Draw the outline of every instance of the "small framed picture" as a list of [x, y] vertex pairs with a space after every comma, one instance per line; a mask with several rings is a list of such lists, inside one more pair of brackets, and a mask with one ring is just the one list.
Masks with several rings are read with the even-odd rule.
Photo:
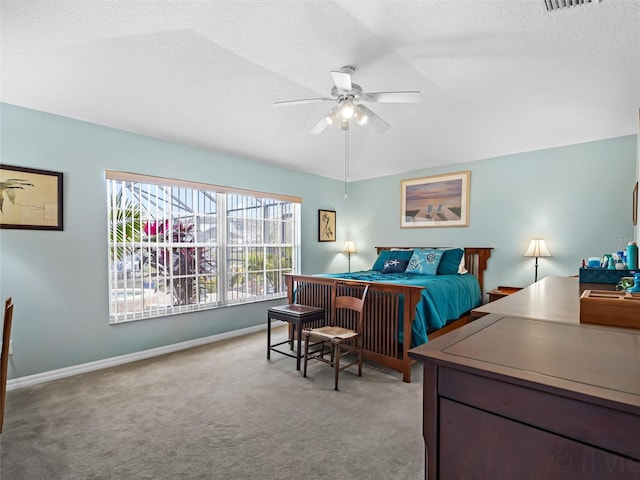
[[63, 174], [59, 172], [12, 166], [0, 164], [0, 228], [9, 229], [54, 230], [63, 230]]
[[336, 212], [332, 210], [324, 210], [320, 209], [318, 212], [318, 242], [336, 242]]

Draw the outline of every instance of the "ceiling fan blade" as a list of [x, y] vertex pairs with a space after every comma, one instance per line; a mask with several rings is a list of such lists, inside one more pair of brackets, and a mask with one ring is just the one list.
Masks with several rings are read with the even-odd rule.
[[321, 98], [315, 98], [305, 99], [286, 101], [274, 102], [274, 106], [284, 106], [304, 104], [323, 102], [334, 102], [337, 100], [334, 98], [323, 97]]
[[374, 129], [381, 133], [385, 132], [391, 128], [391, 126], [373, 111], [363, 105], [358, 106], [363, 109], [366, 114], [367, 118], [367, 123], [370, 123]]
[[352, 69], [345, 68], [338, 71], [332, 71], [330, 72], [333, 79], [334, 83], [339, 90], [345, 92], [351, 92], [352, 88], [351, 75]]
[[329, 124], [329, 123], [326, 116], [323, 116], [314, 127], [310, 132], [312, 134], [318, 134], [322, 132]]
[[379, 92], [363, 93], [360, 100], [364, 101], [384, 103], [418, 103], [422, 101], [422, 96], [420, 91], [401, 91], [399, 92]]

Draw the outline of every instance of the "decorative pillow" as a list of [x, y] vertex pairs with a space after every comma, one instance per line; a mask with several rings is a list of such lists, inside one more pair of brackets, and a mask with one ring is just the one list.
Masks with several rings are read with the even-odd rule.
[[468, 271], [465, 267], [465, 259], [464, 255], [463, 255], [458, 268], [458, 274], [467, 274], [468, 272]]
[[380, 253], [376, 261], [372, 267], [372, 270], [382, 271], [384, 268], [385, 262], [391, 259], [404, 260], [409, 261], [412, 255], [414, 250], [384, 250], [380, 252]]
[[407, 267], [409, 260], [390, 259], [385, 262], [384, 267], [381, 273], [383, 274], [394, 273], [403, 273]]
[[378, 257], [372, 267], [372, 270], [378, 271], [382, 271], [384, 267], [385, 262], [389, 259], [391, 255], [391, 251], [387, 250], [382, 250], [384, 251], [381, 251]]
[[437, 275], [437, 270], [443, 254], [443, 250], [425, 249], [416, 249], [413, 254], [406, 269], [406, 273], [429, 275]]
[[401, 260], [410, 260], [411, 257], [414, 251], [413, 249], [401, 250], [397, 249], [395, 250], [391, 250], [391, 257], [389, 258], [395, 258]]
[[437, 269], [437, 274], [440, 275], [451, 274], [466, 273], [465, 269], [463, 273], [459, 270], [462, 262], [462, 269], [464, 269], [464, 249], [460, 248], [454, 248], [452, 249], [448, 249], [442, 250], [443, 254]]

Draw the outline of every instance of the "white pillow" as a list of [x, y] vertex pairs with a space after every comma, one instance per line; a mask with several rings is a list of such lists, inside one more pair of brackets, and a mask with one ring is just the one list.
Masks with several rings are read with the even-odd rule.
[[468, 273], [467, 269], [465, 267], [465, 256], [463, 253], [458, 269], [458, 274], [464, 274]]

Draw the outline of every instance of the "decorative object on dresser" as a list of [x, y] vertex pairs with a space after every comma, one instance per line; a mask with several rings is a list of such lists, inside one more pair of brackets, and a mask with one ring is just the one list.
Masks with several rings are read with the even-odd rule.
[[348, 272], [351, 272], [350, 261], [351, 263], [351, 254], [353, 253], [357, 253], [356, 247], [354, 242], [350, 240], [346, 240], [344, 245], [343, 248], [343, 252], [348, 254]]
[[636, 241], [632, 241], [628, 243], [626, 253], [626, 263], [627, 261], [626, 267], [631, 270], [638, 269], [638, 247]]
[[[483, 293], [483, 277], [492, 248], [465, 248], [421, 247], [401, 248], [377, 247], [378, 257], [370, 270], [348, 273], [305, 275], [285, 274], [289, 301], [330, 310], [330, 300], [336, 281], [349, 281], [370, 285], [364, 317], [363, 354], [367, 359], [402, 373], [404, 381], [411, 382], [411, 361], [407, 354], [409, 349], [471, 321], [470, 311], [482, 303]], [[433, 268], [433, 263], [422, 265], [418, 260], [424, 258], [413, 253], [419, 250], [432, 250], [433, 255], [424, 256], [426, 262], [432, 256], [440, 261], [435, 274], [419, 273]], [[402, 266], [406, 267], [411, 260], [416, 268], [412, 273], [405, 272]]]
[[623, 285], [622, 280], [633, 277], [637, 270], [617, 269], [591, 268], [580, 268], [578, 276], [580, 284], [581, 291], [588, 290], [616, 290], [618, 285]]
[[640, 329], [640, 293], [633, 293], [617, 291], [585, 290], [580, 298], [580, 322], [585, 323], [596, 324], [608, 326], [632, 328]]
[[537, 282], [538, 268], [538, 257], [550, 257], [552, 256], [547, 247], [544, 238], [535, 238], [531, 240], [528, 248], [522, 256], [529, 257], [535, 257], [535, 272], [534, 283]]

